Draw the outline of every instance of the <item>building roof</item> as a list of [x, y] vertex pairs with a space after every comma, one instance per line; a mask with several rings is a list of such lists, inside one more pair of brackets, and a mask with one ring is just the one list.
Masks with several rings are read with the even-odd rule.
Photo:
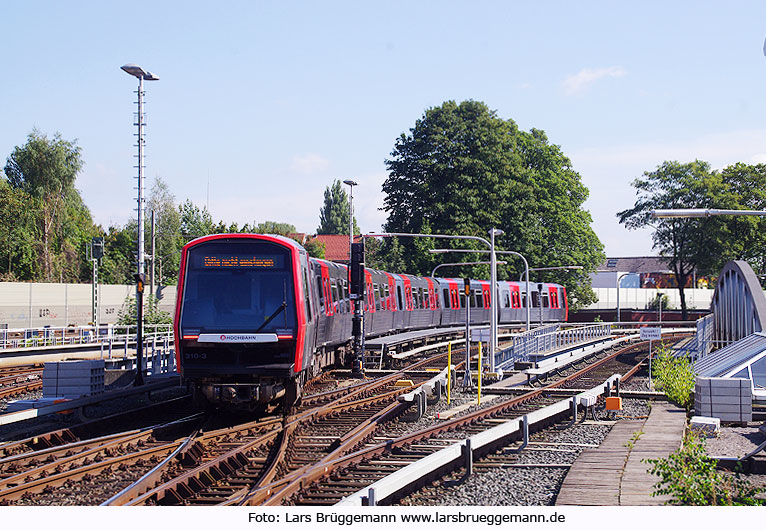
[[598, 268], [599, 272], [613, 271], [618, 272], [643, 273], [672, 273], [667, 258], [656, 256], [646, 256], [644, 257], [617, 257], [607, 258]]
[[766, 334], [758, 332], [713, 352], [699, 360], [694, 365], [694, 370], [698, 376], [709, 377], [722, 377], [739, 367], [749, 364], [750, 360], [759, 355], [766, 350]]
[[[342, 263], [349, 263], [349, 237], [347, 234], [341, 235], [317, 234], [313, 239], [324, 244], [325, 246], [325, 259], [331, 261]], [[359, 242], [362, 236], [355, 236], [353, 241]]]
[[307, 234], [305, 233], [288, 233], [287, 236], [297, 241], [302, 245], [305, 245], [307, 238]]

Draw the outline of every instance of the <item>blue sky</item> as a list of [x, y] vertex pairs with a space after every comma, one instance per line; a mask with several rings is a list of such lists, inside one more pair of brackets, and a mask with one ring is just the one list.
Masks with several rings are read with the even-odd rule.
[[86, 164], [76, 183], [98, 223], [123, 225], [135, 212], [134, 143], [135, 80], [118, 68], [125, 63], [137, 63], [162, 78], [147, 84], [147, 184], [160, 175], [179, 201], [189, 198], [201, 206], [207, 203], [214, 218], [240, 223], [269, 220], [289, 222], [310, 233], [317, 228], [323, 190], [335, 179], [355, 178], [355, 211], [363, 231], [378, 231], [385, 218], [381, 185], [386, 176], [385, 163], [399, 134], [409, 130], [426, 109], [448, 100], [478, 99], [525, 130], [540, 128], [569, 156], [591, 194], [586, 206], [609, 256], [651, 255], [650, 232], [629, 232], [617, 223], [615, 213], [634, 204], [632, 180], [666, 160], [707, 160], [717, 169], [736, 162], [766, 162], [766, 58], [762, 52], [766, 30], [765, 2], [287, 2], [4, 2], [0, 44], [5, 51], [0, 155], [4, 160], [35, 126], [42, 132], [79, 140]]

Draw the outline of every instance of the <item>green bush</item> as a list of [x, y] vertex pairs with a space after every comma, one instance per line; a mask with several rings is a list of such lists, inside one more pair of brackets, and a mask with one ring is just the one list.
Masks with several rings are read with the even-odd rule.
[[666, 504], [699, 506], [716, 505], [723, 506], [764, 505], [764, 500], [754, 498], [762, 489], [753, 487], [738, 474], [720, 473], [716, 471], [716, 461], [706, 455], [703, 437], [690, 433], [685, 438], [681, 448], [664, 459], [649, 459], [645, 461], [653, 466], [649, 473], [660, 477], [651, 496], [669, 495], [673, 498]]
[[[172, 324], [173, 318], [171, 314], [160, 309], [158, 299], [152, 295], [146, 295], [144, 302], [143, 320], [145, 325], [149, 325]], [[137, 319], [136, 298], [132, 296], [127, 296], [122, 307], [118, 313], [118, 319], [117, 323], [120, 325], [135, 325]]]
[[693, 405], [693, 394], [695, 383], [695, 375], [690, 358], [686, 356], [674, 357], [671, 351], [661, 345], [655, 352], [652, 362], [652, 372], [657, 390], [662, 391], [672, 402], [689, 410]]

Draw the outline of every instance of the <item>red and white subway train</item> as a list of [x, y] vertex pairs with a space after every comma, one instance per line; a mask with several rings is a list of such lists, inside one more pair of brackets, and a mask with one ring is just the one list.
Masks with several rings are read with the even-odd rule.
[[[196, 394], [213, 405], [235, 408], [251, 408], [285, 397], [289, 404], [300, 398], [303, 383], [328, 366], [349, 365], [351, 357], [353, 303], [349, 299], [348, 266], [310, 257], [300, 244], [283, 236], [248, 234], [217, 234], [196, 239], [183, 246], [174, 323], [177, 364], [184, 380], [192, 384]], [[364, 334], [370, 337], [405, 331], [465, 323], [464, 280], [423, 277], [365, 269]], [[562, 285], [547, 283], [531, 293], [534, 320], [566, 321], [568, 309], [566, 291]], [[499, 281], [498, 323], [520, 323], [526, 320], [526, 294], [518, 282]], [[473, 324], [489, 323], [490, 282], [471, 279], [470, 317]]]

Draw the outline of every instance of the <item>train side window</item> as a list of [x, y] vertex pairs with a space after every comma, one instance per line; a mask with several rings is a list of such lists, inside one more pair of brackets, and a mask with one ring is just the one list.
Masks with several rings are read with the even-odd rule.
[[509, 293], [510, 292], [506, 291], [504, 292], [503, 293], [503, 307], [505, 308], [509, 308], [510, 306], [510, 298]]
[[375, 305], [376, 311], [380, 311], [382, 307], [382, 302], [383, 298], [382, 293], [382, 287], [378, 284], [374, 284], [375, 296]]
[[521, 306], [525, 308], [527, 307], [527, 299], [528, 297], [526, 292], [522, 292], [521, 295]]
[[384, 285], [383, 288], [385, 304], [385, 308], [388, 310], [392, 310], [392, 302], [388, 285]]
[[307, 273], [305, 269], [303, 271], [303, 288], [305, 303], [306, 315], [307, 321], [311, 321], [312, 317], [312, 314], [310, 298], [309, 283]]
[[404, 305], [402, 299], [402, 291], [401, 286], [397, 286], [398, 306], [398, 308], [404, 308]]
[[449, 289], [445, 288], [443, 290], [443, 305], [445, 309], [449, 309], [451, 307], [450, 302], [449, 293]]
[[548, 308], [549, 306], [549, 297], [547, 293], [543, 293], [542, 296], [542, 303], [544, 308]]
[[539, 292], [535, 291], [531, 292], [532, 298], [532, 307], [539, 307], [540, 305], [540, 299]]
[[333, 308], [333, 313], [339, 312], [339, 298], [338, 287], [336, 282], [331, 280], [330, 291], [330, 295], [331, 301]]
[[325, 303], [324, 294], [323, 284], [321, 276], [316, 276], [317, 282], [317, 290], [319, 298], [320, 308], [321, 311], [324, 311], [325, 307]]

